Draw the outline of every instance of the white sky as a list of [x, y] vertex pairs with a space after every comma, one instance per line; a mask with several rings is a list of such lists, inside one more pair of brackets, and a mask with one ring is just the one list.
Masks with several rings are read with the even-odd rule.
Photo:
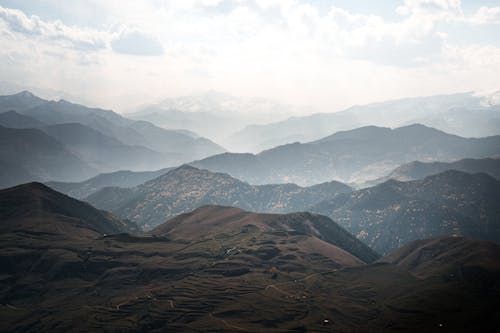
[[209, 0], [158, 0], [140, 1], [100, 0], [74, 1], [42, 0], [0, 1], [0, 81], [62, 91], [78, 96], [94, 105], [111, 108], [119, 112], [137, 105], [156, 101], [162, 98], [193, 94], [208, 90], [216, 90], [243, 97], [258, 96], [293, 105], [310, 105], [317, 111], [328, 112], [337, 111], [352, 105], [405, 97], [469, 91], [500, 90], [500, 1], [421, 0], [389, 1]]

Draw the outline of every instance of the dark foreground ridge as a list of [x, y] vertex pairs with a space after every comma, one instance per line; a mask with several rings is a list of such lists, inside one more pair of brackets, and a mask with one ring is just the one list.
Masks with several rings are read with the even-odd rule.
[[408, 331], [419, 332], [450, 331], [454, 332], [491, 331], [500, 324], [498, 309], [500, 305], [500, 245], [461, 238], [444, 238], [415, 242], [372, 264], [362, 263], [375, 255], [372, 251], [356, 242], [355, 238], [324, 217], [307, 213], [286, 214], [256, 214], [229, 207], [206, 206], [168, 221], [147, 235], [137, 236], [124, 233], [102, 236], [103, 228], [112, 228], [116, 221], [86, 204], [60, 194], [40, 184], [33, 183], [1, 191], [0, 268], [0, 331], [20, 332], [101, 331], [140, 332], [392, 332]]

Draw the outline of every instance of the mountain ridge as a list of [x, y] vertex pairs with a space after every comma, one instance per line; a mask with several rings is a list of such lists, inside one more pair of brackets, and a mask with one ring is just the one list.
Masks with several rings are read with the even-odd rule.
[[500, 134], [498, 130], [500, 123], [500, 108], [496, 105], [482, 103], [488, 96], [478, 96], [471, 92], [446, 95], [439, 95], [398, 99], [364, 105], [357, 105], [338, 112], [328, 113], [319, 113], [298, 117], [292, 117], [286, 120], [264, 125], [252, 125], [232, 135], [231, 139], [248, 151], [260, 151], [289, 142], [300, 141], [305, 142], [317, 140], [338, 131], [349, 130], [369, 125], [373, 125], [385, 127], [399, 127], [414, 123], [422, 123], [428, 126], [465, 137], [482, 137]]
[[311, 207], [311, 211], [328, 216], [379, 252], [385, 254], [405, 243], [416, 239], [434, 237], [442, 235], [454, 235], [496, 241], [500, 241], [500, 226], [498, 222], [500, 195], [500, 181], [484, 173], [469, 174], [455, 170], [450, 170], [419, 180], [403, 182], [392, 179], [373, 187], [355, 191], [349, 194], [342, 194]]
[[[171, 153], [170, 164], [178, 163], [204, 157], [226, 150], [209, 140], [196, 140], [192, 136], [176, 131], [166, 130], [144, 121], [135, 121], [124, 117], [110, 110], [88, 107], [63, 100], [55, 101], [49, 101], [41, 99], [31, 94], [20, 94], [0, 96], [0, 113], [6, 111], [15, 111], [25, 116], [31, 117], [48, 125], [54, 125], [64, 123], [80, 123], [100, 132], [104, 135], [111, 136], [125, 144], [133, 146], [141, 146], [164, 153]], [[188, 144], [186, 152], [182, 148], [182, 144]]]
[[416, 160], [429, 161], [451, 161], [463, 158], [482, 158], [500, 154], [500, 136], [469, 139], [448, 134], [423, 125], [415, 124], [394, 129], [372, 126], [336, 133], [320, 140], [307, 143], [292, 143], [279, 146], [254, 154], [225, 153], [189, 163], [194, 166], [217, 172], [223, 172], [253, 184], [293, 182], [303, 186], [334, 180], [350, 183], [370, 180], [384, 176], [402, 164]]
[[[129, 222], [123, 221], [106, 212], [98, 210], [87, 203], [79, 201], [53, 190], [42, 183], [33, 182], [5, 189], [0, 190], [0, 216], [2, 220], [2, 231], [19, 232], [23, 230], [53, 234], [61, 234], [70, 237], [80, 238], [79, 230], [87, 230], [82, 235], [87, 235], [89, 230], [93, 232], [88, 236], [93, 237], [107, 233], [133, 232], [137, 231], [137, 227]], [[44, 220], [52, 221], [47, 225]]]
[[213, 204], [239, 207], [243, 209], [255, 211], [280, 213], [293, 210], [303, 210], [322, 198], [329, 198], [338, 193], [348, 192], [352, 189], [343, 183], [331, 182], [313, 187], [305, 188], [292, 184], [281, 184], [254, 186], [222, 173], [214, 173], [207, 170], [201, 170], [189, 165], [184, 165], [134, 188], [124, 189], [108, 187], [102, 189], [86, 198], [86, 200], [100, 208], [108, 210], [120, 216], [124, 216], [139, 223], [147, 229], [155, 226], [169, 218], [207, 204]]

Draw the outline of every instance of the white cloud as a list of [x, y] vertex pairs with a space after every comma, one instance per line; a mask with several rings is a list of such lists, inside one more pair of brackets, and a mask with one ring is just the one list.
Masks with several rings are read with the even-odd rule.
[[113, 39], [111, 41], [111, 47], [115, 52], [120, 53], [132, 55], [157, 56], [162, 55], [164, 51], [163, 47], [159, 41], [153, 36], [137, 30], [124, 30]]
[[478, 11], [470, 18], [470, 22], [474, 24], [480, 25], [481, 24], [500, 24], [500, 7], [482, 7], [478, 9]]
[[412, 15], [440, 20], [448, 20], [463, 16], [463, 13], [460, 0], [405, 0], [403, 5], [397, 7], [396, 12], [401, 15]]
[[97, 31], [74, 28], [64, 25], [61, 21], [47, 22], [42, 21], [38, 16], [27, 17], [22, 11], [5, 8], [0, 6], [0, 18], [8, 27], [11, 31], [44, 39], [48, 41], [52, 41], [76, 48], [83, 50], [98, 50], [106, 47], [106, 34]]

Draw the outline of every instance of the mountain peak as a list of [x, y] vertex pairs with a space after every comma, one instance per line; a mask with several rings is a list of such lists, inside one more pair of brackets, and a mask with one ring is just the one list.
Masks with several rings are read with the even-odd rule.
[[414, 123], [412, 124], [395, 128], [394, 130], [401, 131], [415, 130], [426, 131], [439, 132], [444, 133], [442, 131], [432, 127], [430, 127], [420, 123]]
[[7, 190], [16, 191], [30, 191], [34, 190], [48, 192], [53, 192], [57, 193], [57, 192], [42, 183], [38, 182], [30, 182], [28, 183], [22, 184], [12, 187]]
[[190, 171], [199, 171], [201, 170], [188, 164], [184, 164], [180, 166], [171, 171], [172, 172]]
[[16, 94], [13, 95], [16, 96], [24, 98], [34, 98], [38, 97], [36, 96], [32, 93], [30, 91], [24, 90]]
[[[98, 210], [87, 203], [74, 199], [54, 190], [40, 182], [32, 182], [5, 189], [0, 190], [0, 220], [7, 221], [2, 228], [23, 229], [34, 231], [49, 230], [53, 233], [66, 233], [72, 236], [78, 237], [82, 235], [87, 235], [96, 233], [116, 233], [126, 231], [137, 231], [136, 227], [128, 222], [120, 220], [108, 213]], [[43, 223], [38, 222], [42, 216]]]
[[[147, 186], [151, 186], [155, 187], [160, 186], [165, 182], [169, 182], [173, 180], [178, 181], [183, 180], [187, 183], [189, 183], [193, 186], [201, 186], [200, 182], [207, 182], [207, 184], [215, 180], [230, 180], [231, 183], [235, 182], [239, 182], [237, 179], [233, 178], [227, 174], [212, 172], [205, 169], [200, 169], [187, 164], [184, 164], [172, 170], [171, 170], [156, 178], [149, 181], [142, 185]], [[193, 184], [193, 179], [198, 179], [198, 184]]]

